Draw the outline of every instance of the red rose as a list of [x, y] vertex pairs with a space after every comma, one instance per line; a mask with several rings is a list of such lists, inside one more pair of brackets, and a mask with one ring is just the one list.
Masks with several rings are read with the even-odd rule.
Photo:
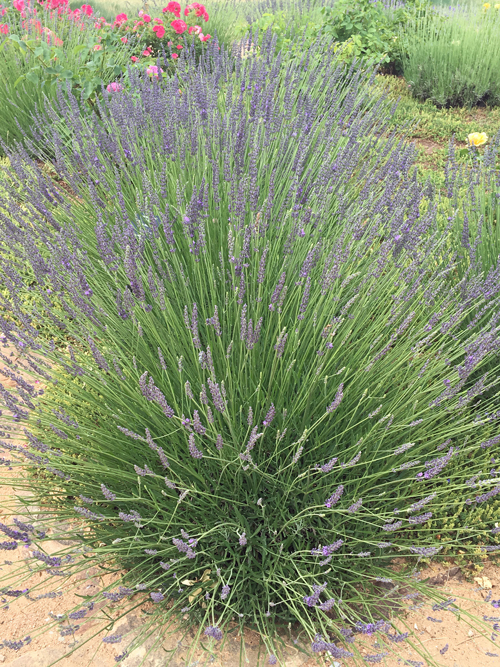
[[187, 25], [184, 21], [180, 19], [177, 19], [171, 22], [172, 27], [177, 34], [181, 34], [187, 29]]
[[164, 37], [165, 33], [165, 29], [163, 25], [155, 25], [153, 28], [153, 32], [155, 32], [156, 36], [160, 39]]

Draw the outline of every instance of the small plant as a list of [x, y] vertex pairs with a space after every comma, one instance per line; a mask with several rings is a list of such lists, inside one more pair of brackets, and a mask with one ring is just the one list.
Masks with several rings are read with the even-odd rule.
[[[413, 147], [385, 139], [389, 108], [372, 94], [374, 72], [346, 67], [318, 45], [283, 69], [266, 39], [259, 58], [233, 59], [210, 42], [202, 62], [179, 60], [179, 76], [190, 76], [190, 84], [180, 95], [178, 80], [152, 81], [132, 77], [130, 90], [103, 98], [101, 117], [82, 118], [73, 113], [74, 97], [60, 98], [57, 108], [75, 139], [66, 147], [56, 128], [50, 134], [59, 154], [52, 180], [21, 153], [10, 153], [12, 184], [1, 197], [3, 245], [36, 276], [31, 288], [42, 302], [35, 310], [18, 300], [27, 277], [5, 257], [1, 269], [8, 294], [2, 304], [12, 320], [0, 320], [4, 337], [21, 355], [18, 361], [7, 360], [6, 371], [16, 387], [1, 389], [6, 406], [0, 418], [10, 465], [31, 472], [33, 493], [67, 523], [81, 546], [48, 556], [36, 548], [30, 566], [60, 581], [83, 561], [126, 571], [119, 583], [84, 601], [68, 618], [88, 615], [93, 603], [150, 600], [152, 621], [168, 624], [181, 617], [200, 628], [188, 658], [201, 640], [211, 652], [233, 623], [259, 631], [271, 665], [284, 662], [278, 631], [287, 625], [309, 642], [310, 652], [362, 661], [363, 634], [379, 633], [380, 651], [368, 657], [375, 663], [409, 635], [392, 631], [386, 611], [380, 610], [381, 583], [407, 582], [413, 570], [393, 571], [391, 560], [404, 555], [409, 566], [441, 552], [435, 508], [486, 505], [500, 493], [498, 478], [480, 476], [499, 437], [475, 417], [477, 403], [491, 413], [498, 400], [498, 341], [487, 326], [498, 317], [499, 283], [456, 281], [454, 252], [439, 225], [427, 191], [412, 176]], [[13, 549], [38, 537], [27, 529], [4, 526]], [[492, 524], [477, 530], [478, 550], [497, 550]], [[464, 481], [474, 474], [481, 478], [482, 491], [473, 494]], [[45, 394], [20, 376], [27, 371], [46, 386]], [[37, 322], [46, 322], [50, 340], [38, 335]], [[451, 554], [461, 545], [460, 536], [446, 542]], [[23, 186], [23, 208], [16, 201]], [[22, 435], [22, 446], [8, 438]]]
[[470, 106], [487, 103], [491, 105], [500, 104], [500, 81], [496, 74], [500, 67], [500, 43], [498, 36], [500, 29], [500, 12], [481, 11], [471, 8], [456, 8], [442, 17], [430, 13], [408, 23], [401, 33], [401, 50], [404, 76], [414, 96], [421, 100], [430, 100], [438, 106]]

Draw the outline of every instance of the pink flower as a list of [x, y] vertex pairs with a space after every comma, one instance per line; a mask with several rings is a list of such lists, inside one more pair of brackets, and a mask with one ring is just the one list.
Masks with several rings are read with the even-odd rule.
[[120, 41], [125, 44], [128, 42], [128, 38], [124, 36], [120, 38]]
[[157, 25], [153, 27], [153, 31], [159, 39], [162, 39], [164, 36], [166, 31], [163, 25]]
[[87, 16], [91, 16], [93, 14], [93, 10], [91, 6], [92, 5], [83, 4], [81, 7], [81, 12], [85, 13]]
[[182, 34], [187, 29], [187, 25], [184, 21], [180, 19], [177, 19], [171, 22], [172, 27], [177, 34]]
[[99, 51], [103, 49], [102, 45], [98, 44], [94, 46], [94, 51]]
[[194, 32], [195, 34], [199, 34], [202, 32], [202, 28], [200, 26], [196, 25], [195, 26], [191, 26], [189, 29], [189, 34], [191, 34]]
[[0, 24], [0, 34], [8, 34], [9, 32], [9, 26], [6, 24]]
[[157, 18], [157, 17], [153, 19], [153, 23], [154, 22], [158, 24], [163, 24], [163, 22], [161, 18]]
[[13, 5], [15, 9], [21, 12], [24, 11], [24, 0], [13, 0]]
[[154, 76], [154, 77], [158, 78], [161, 73], [163, 73], [163, 70], [155, 65], [152, 65], [148, 67], [146, 71], [149, 76]]
[[181, 49], [183, 49], [183, 45], [178, 44], [176, 48], [180, 50]]
[[123, 85], [118, 82], [112, 82], [107, 86], [106, 90], [110, 93], [115, 92], [119, 92], [123, 90]]
[[169, 2], [167, 6], [162, 10], [164, 14], [165, 13], [169, 12], [174, 14], [177, 18], [180, 18], [181, 6], [178, 2]]
[[148, 47], [142, 54], [143, 56], [147, 57], [151, 55], [151, 52]]
[[133, 63], [134, 61], [134, 63], [138, 61], [140, 59], [136, 56], [132, 56], [131, 59]]
[[146, 14], [143, 14], [142, 18], [144, 22], [148, 23], [152, 20], [150, 15]]
[[174, 53], [170, 55], [172, 55], [172, 58], [176, 59], [178, 58], [178, 54]]
[[128, 20], [128, 18], [127, 14], [123, 13], [122, 13], [118, 15], [117, 14], [115, 21], [118, 23], [124, 22]]
[[200, 34], [200, 39], [203, 43], [204, 42], [208, 41], [211, 37], [209, 34], [205, 35]]

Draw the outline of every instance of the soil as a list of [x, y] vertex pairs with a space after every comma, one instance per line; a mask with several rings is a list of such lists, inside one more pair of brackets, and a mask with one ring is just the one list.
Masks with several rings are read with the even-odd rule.
[[[500, 648], [493, 643], [492, 627], [500, 618], [482, 623], [483, 617], [500, 617], [500, 610], [493, 607], [490, 601], [500, 598], [500, 569], [487, 561], [481, 572], [465, 578], [461, 570], [452, 563], [435, 564], [422, 571], [421, 578], [430, 580], [439, 592], [455, 600], [461, 614], [446, 610], [432, 610], [432, 602], [418, 603], [395, 619], [394, 626], [399, 632], [411, 632], [408, 640], [391, 646], [392, 654], [383, 657], [384, 647], [378, 646], [376, 637], [357, 636], [355, 645], [361, 652], [364, 664], [379, 664], [391, 667], [406, 665], [425, 667], [435, 664], [453, 667], [498, 667], [500, 663]], [[74, 635], [61, 637], [56, 615], [64, 613], [81, 603], [81, 597], [98, 591], [113, 581], [113, 575], [102, 576], [100, 569], [90, 567], [55, 586], [50, 576], [43, 585], [39, 577], [44, 575], [27, 573], [17, 586], [31, 589], [36, 586], [35, 593], [15, 599], [0, 596], [0, 643], [5, 640], [19, 640], [31, 634], [31, 642], [17, 650], [0, 647], [0, 665], [7, 667], [47, 667], [56, 663], [62, 667], [110, 667], [117, 664], [115, 658], [123, 652], [128, 642], [109, 644], [103, 643], [103, 637], [109, 634], [102, 630], [102, 611], [97, 607], [80, 624]], [[266, 655], [255, 632], [248, 629], [241, 638], [237, 631], [230, 635], [213, 659], [200, 651], [191, 656], [189, 648], [193, 643], [196, 632], [196, 628], [187, 631], [179, 629], [162, 638], [155, 634], [120, 663], [124, 667], [179, 667], [210, 664], [223, 667], [252, 666], [267, 664]], [[32, 522], [40, 508], [29, 506], [29, 492], [15, 487], [14, 471], [7, 471], [3, 467], [3, 481], [12, 480], [12, 486], [0, 485], [0, 521], [10, 523], [9, 516], [27, 517]], [[324, 656], [317, 661], [309, 657], [290, 639], [284, 638], [283, 664], [289, 667], [313, 667], [318, 664], [335, 667], [354, 667], [354, 659], [338, 660]], [[14, 551], [3, 551], [0, 568], [0, 591], [15, 570], [21, 567], [26, 572], [24, 561], [29, 555], [25, 549], [19, 548]], [[143, 625], [144, 616], [139, 609], [115, 622], [112, 634], [124, 634], [130, 630], [132, 637]], [[58, 538], [56, 524], [51, 541], [42, 543], [44, 550], [49, 554], [61, 549], [63, 544]], [[118, 619], [125, 609], [118, 603], [105, 607], [111, 618]], [[55, 589], [57, 597], [34, 600], [36, 596]], [[52, 620], [54, 626], [44, 633], [36, 629]], [[13, 387], [12, 379], [1, 377], [5, 388]], [[419, 657], [425, 650], [431, 659]], [[243, 646], [244, 656], [240, 664], [240, 651]], [[2, 351], [9, 357], [9, 348]]]

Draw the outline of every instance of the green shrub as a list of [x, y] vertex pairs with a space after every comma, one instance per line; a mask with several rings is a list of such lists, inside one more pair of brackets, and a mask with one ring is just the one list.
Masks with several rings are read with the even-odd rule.
[[[373, 96], [373, 71], [346, 68], [320, 45], [282, 68], [268, 41], [261, 48], [269, 57], [232, 60], [210, 43], [200, 63], [180, 61], [178, 74], [191, 82], [180, 95], [177, 78], [158, 82], [132, 77], [131, 89], [103, 99], [100, 116], [83, 119], [74, 112], [74, 99], [60, 99], [57, 109], [75, 141], [67, 147], [55, 128], [50, 136], [59, 153], [52, 181], [22, 153], [9, 153], [14, 183], [23, 188], [26, 208], [19, 209], [17, 188], [1, 196], [1, 242], [35, 274], [34, 290], [42, 303], [35, 311], [17, 298], [27, 279], [5, 259], [0, 265], [14, 322], [0, 321], [4, 336], [23, 357], [12, 371], [17, 389], [3, 389], [6, 405], [0, 423], [7, 434], [24, 429], [25, 447], [2, 440], [13, 464], [36, 474], [35, 496], [52, 505], [54, 517], [74, 523], [73, 533], [85, 547], [85, 567], [94, 562], [115, 572], [125, 567], [125, 589], [102, 591], [82, 602], [79, 614], [87, 615], [90, 603], [149, 599], [154, 606], [149, 619], [167, 624], [180, 617], [200, 626], [190, 656], [201, 638], [210, 652], [233, 623], [259, 631], [271, 664], [284, 663], [278, 631], [287, 626], [310, 641], [311, 652], [364, 661], [362, 634], [379, 633], [380, 652], [368, 656], [375, 663], [408, 635], [392, 632], [380, 607], [380, 583], [405, 583], [422, 557], [439, 555], [441, 548], [433, 512], [456, 511], [470, 498], [469, 478], [485, 471], [498, 436], [474, 416], [477, 405], [492, 413], [498, 400], [498, 344], [487, 325], [498, 316], [498, 282], [485, 304], [483, 282], [459, 283], [454, 272], [455, 256], [439, 226], [427, 191], [412, 175], [413, 148], [394, 138], [386, 141], [388, 105]], [[33, 551], [32, 569], [64, 575], [83, 565], [71, 545], [58, 556]], [[483, 507], [500, 493], [497, 476], [484, 476], [470, 504]], [[490, 515], [477, 534], [476, 551], [498, 549]], [[50, 386], [45, 395], [17, 375], [21, 368]], [[46, 342], [32, 325], [39, 318], [54, 325], [53, 339]], [[14, 548], [34, 537], [5, 526]], [[407, 557], [408, 569], [394, 572], [390, 563], [397, 555]], [[447, 541], [450, 555], [463, 546], [460, 538]], [[477, 328], [465, 326], [476, 314]]]
[[497, 74], [500, 69], [500, 11], [485, 12], [473, 7], [452, 10], [445, 18], [430, 13], [407, 24], [401, 34], [401, 49], [404, 76], [414, 96], [421, 100], [429, 99], [438, 106], [471, 106], [484, 103], [495, 105], [500, 103], [500, 79]]

